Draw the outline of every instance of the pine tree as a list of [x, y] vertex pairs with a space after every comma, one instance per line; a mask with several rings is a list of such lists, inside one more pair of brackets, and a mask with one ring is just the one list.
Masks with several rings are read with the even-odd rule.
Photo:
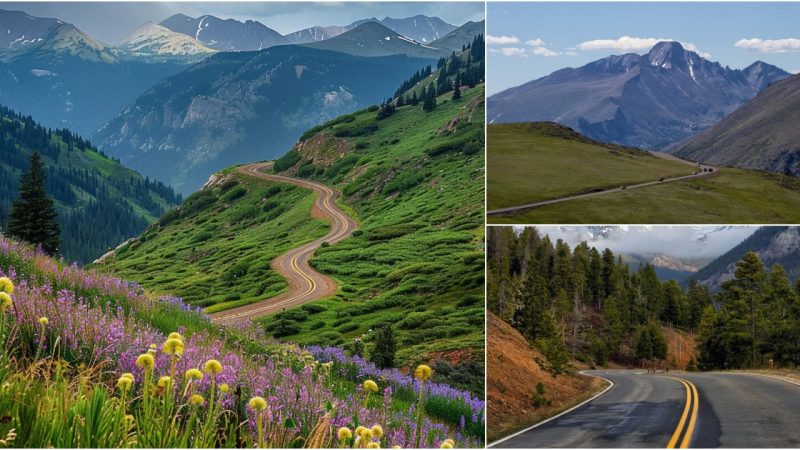
[[375, 336], [375, 343], [373, 349], [370, 353], [370, 361], [380, 368], [394, 368], [396, 348], [396, 341], [394, 337], [392, 326], [388, 325], [377, 330]]
[[8, 235], [42, 247], [47, 254], [52, 255], [58, 253], [60, 241], [60, 228], [56, 220], [57, 216], [53, 201], [47, 194], [45, 188], [46, 179], [44, 166], [39, 152], [33, 152], [30, 159], [30, 169], [22, 177], [19, 190], [19, 197], [13, 202], [7, 231]]
[[427, 112], [433, 111], [436, 106], [436, 90], [432, 83], [426, 91], [424, 95], [424, 99], [422, 109]]
[[461, 93], [460, 89], [461, 85], [460, 82], [460, 78], [457, 74], [455, 81], [454, 82], [454, 91], [452, 97], [453, 100], [457, 100], [461, 99]]

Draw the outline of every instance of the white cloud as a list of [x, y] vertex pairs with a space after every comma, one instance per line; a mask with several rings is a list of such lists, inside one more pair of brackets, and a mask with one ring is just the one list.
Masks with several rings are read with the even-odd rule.
[[498, 49], [489, 49], [490, 53], [500, 54], [504, 56], [513, 56], [528, 57], [527, 53], [525, 48], [513, 47], [506, 47]]
[[[601, 39], [582, 42], [576, 47], [581, 50], [591, 51], [596, 50], [611, 50], [627, 52], [643, 52], [648, 51], [659, 42], [666, 41], [675, 41], [674, 39], [662, 38], [643, 38], [627, 36], [623, 36], [617, 39]], [[707, 58], [712, 57], [709, 53], [699, 50], [696, 45], [691, 43], [678, 41], [686, 49], [695, 52], [702, 57]]]
[[793, 38], [779, 39], [774, 40], [755, 38], [750, 39], [742, 39], [733, 44], [737, 47], [764, 53], [777, 53], [796, 52], [800, 51], [800, 39]]
[[544, 46], [545, 44], [543, 40], [539, 38], [535, 38], [537, 39], [533, 39], [526, 41], [527, 45], [535, 47]]
[[540, 47], [534, 47], [532, 51], [534, 55], [549, 57], [559, 56], [562, 53], [554, 51], [553, 51], [544, 47], [538, 46]]
[[485, 40], [487, 44], [492, 45], [505, 45], [518, 44], [520, 39], [515, 36], [497, 36], [487, 35]]

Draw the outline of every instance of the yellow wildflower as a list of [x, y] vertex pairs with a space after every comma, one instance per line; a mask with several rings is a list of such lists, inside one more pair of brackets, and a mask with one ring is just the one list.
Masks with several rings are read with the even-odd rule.
[[163, 352], [170, 355], [177, 355], [179, 356], [183, 354], [184, 349], [184, 345], [182, 341], [178, 339], [172, 338], [166, 341], [163, 346], [162, 349]]
[[121, 376], [118, 380], [117, 384], [117, 388], [118, 388], [122, 391], [126, 391], [130, 390], [133, 384], [133, 379], [123, 376]]
[[199, 370], [195, 368], [190, 368], [192, 369], [187, 370], [185, 374], [186, 379], [189, 380], [202, 380], [203, 376], [202, 372]]
[[166, 388], [171, 387], [172, 382], [172, 378], [169, 376], [163, 376], [159, 378], [158, 383], [157, 382], [158, 387]]
[[445, 441], [440, 446], [440, 448], [445, 449], [451, 449], [454, 447], [449, 442]]
[[0, 277], [0, 292], [4, 292], [8, 294], [13, 294], [14, 289], [14, 285], [12, 281], [7, 277]]
[[141, 368], [148, 369], [152, 369], [155, 363], [153, 355], [149, 353], [145, 353], [136, 358], [136, 365]]
[[40, 317], [38, 320], [41, 325], [46, 327], [49, 322], [48, 318], [46, 317]]
[[446, 439], [442, 442], [449, 444], [451, 447], [451, 448], [455, 447], [455, 443], [453, 439]]
[[379, 425], [374, 425], [371, 429], [372, 436], [378, 439], [379, 439], [383, 436], [384, 432], [381, 426]]
[[368, 440], [372, 438], [373, 437], [372, 430], [368, 428], [364, 428], [359, 434], [363, 440]]
[[222, 371], [222, 366], [220, 362], [216, 360], [212, 359], [206, 362], [204, 366], [204, 370], [206, 373], [213, 374], [218, 374]]
[[428, 380], [432, 375], [432, 370], [429, 366], [422, 364], [417, 367], [414, 373], [415, 378], [422, 382]]
[[378, 390], [378, 386], [375, 381], [371, 380], [366, 380], [363, 384], [363, 386], [364, 390], [368, 392], [377, 393], [379, 389]]
[[173, 332], [168, 335], [168, 339], [177, 339], [183, 341], [183, 337], [178, 333], [177, 332]]
[[377, 442], [371, 442], [367, 444], [366, 448], [377, 449], [378, 449], [380, 448], [380, 444]]
[[119, 377], [122, 378], [128, 378], [132, 381], [135, 381], [134, 375], [131, 373], [124, 373]]
[[0, 292], [0, 312], [4, 312], [13, 305], [13, 301], [11, 297], [8, 293], [1, 291]]
[[339, 441], [345, 441], [351, 439], [353, 435], [351, 430], [346, 427], [342, 427], [338, 429], [337, 434]]
[[249, 407], [254, 410], [258, 411], [262, 411], [266, 410], [267, 406], [267, 404], [264, 398], [260, 397], [257, 396], [250, 399], [248, 403]]
[[358, 426], [355, 430], [355, 434], [356, 436], [360, 436], [362, 431], [366, 429], [366, 428], [362, 426]]
[[193, 394], [190, 398], [190, 403], [196, 406], [199, 406], [203, 404], [205, 400], [202, 396], [197, 394]]
[[224, 383], [219, 385], [219, 390], [221, 393], [226, 394], [228, 393], [230, 389], [228, 384]]

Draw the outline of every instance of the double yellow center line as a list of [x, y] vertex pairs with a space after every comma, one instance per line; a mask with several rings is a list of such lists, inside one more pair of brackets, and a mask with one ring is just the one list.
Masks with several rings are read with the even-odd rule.
[[687, 380], [679, 378], [668, 377], [682, 383], [686, 389], [686, 403], [680, 420], [676, 429], [667, 445], [667, 449], [682, 448], [688, 448], [691, 441], [692, 436], [696, 423], [699, 406], [698, 393], [694, 384]]

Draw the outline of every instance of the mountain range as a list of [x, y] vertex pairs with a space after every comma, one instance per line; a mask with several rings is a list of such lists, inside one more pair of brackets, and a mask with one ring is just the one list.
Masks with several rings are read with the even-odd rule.
[[104, 150], [137, 170], [171, 185], [185, 193], [199, 188], [210, 174], [228, 165], [276, 157], [286, 151], [305, 130], [340, 115], [379, 102], [391, 93], [389, 87], [397, 85], [410, 74], [431, 61], [402, 55], [369, 58], [299, 46], [278, 46], [259, 52], [222, 52], [156, 84], [96, 133], [95, 139]]
[[134, 55], [96, 40], [81, 31], [73, 25], [56, 19], [38, 18], [19, 11], [0, 10], [0, 29], [8, 31], [0, 34], [0, 103], [22, 113], [32, 115], [45, 126], [65, 128], [88, 136], [120, 111], [153, 84], [184, 69], [187, 62], [182, 60], [156, 61]]
[[736, 264], [748, 251], [754, 251], [768, 270], [774, 264], [781, 264], [792, 282], [793, 283], [800, 279], [800, 227], [773, 226], [761, 227], [745, 240], [698, 271], [693, 277], [697, 281], [713, 290], [718, 290], [723, 282], [733, 278]]
[[800, 95], [800, 75], [795, 75], [774, 83], [758, 94], [755, 98], [738, 109], [711, 128], [692, 138], [678, 149], [675, 154], [682, 157], [707, 163], [765, 170], [800, 176]]
[[421, 58], [434, 59], [450, 54], [453, 50], [437, 48], [435, 41], [429, 45], [421, 44], [388, 28], [380, 23], [372, 21], [366, 21], [353, 29], [332, 38], [302, 45], [309, 47], [346, 53], [353, 55], [370, 57], [400, 54]]
[[257, 21], [247, 20], [243, 22], [233, 19], [223, 19], [210, 15], [205, 15], [195, 18], [190, 17], [183, 14], [176, 14], [162, 21], [160, 25], [174, 32], [183, 34], [195, 39], [204, 45], [219, 51], [256, 51], [279, 45], [290, 44], [289, 40], [276, 31]]
[[679, 42], [667, 41], [658, 43], [645, 55], [631, 53], [606, 57], [578, 68], [564, 68], [544, 77], [493, 95], [488, 100], [488, 120], [493, 123], [539, 121], [554, 121], [571, 127], [587, 136], [600, 141], [651, 149], [663, 149], [710, 127], [751, 99], [770, 84], [789, 76], [783, 69], [758, 61], [741, 70], [724, 67], [684, 48]]
[[456, 26], [445, 22], [439, 18], [421, 15], [416, 15], [411, 17], [397, 18], [386, 17], [380, 20], [375, 17], [357, 21], [345, 26], [315, 26], [284, 35], [291, 42], [297, 44], [310, 43], [332, 38], [353, 29], [362, 24], [368, 22], [378, 23], [404, 36], [421, 43], [430, 43], [445, 36], [456, 29]]

